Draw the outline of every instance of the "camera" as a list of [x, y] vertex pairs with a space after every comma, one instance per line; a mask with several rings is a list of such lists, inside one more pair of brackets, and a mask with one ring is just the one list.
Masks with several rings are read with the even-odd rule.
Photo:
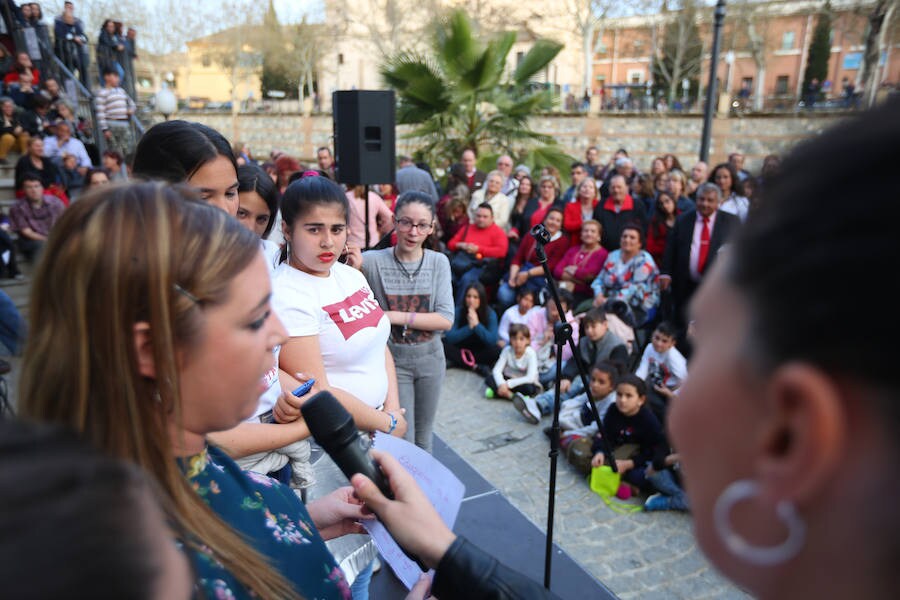
[[535, 239], [538, 244], [543, 245], [548, 244], [551, 240], [551, 236], [547, 229], [543, 226], [545, 225], [539, 223], [532, 228], [530, 233]]

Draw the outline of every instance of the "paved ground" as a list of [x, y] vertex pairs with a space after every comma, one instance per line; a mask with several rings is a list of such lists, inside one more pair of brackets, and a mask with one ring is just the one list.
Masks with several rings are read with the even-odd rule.
[[[585, 480], [560, 456], [558, 468], [554, 541], [621, 598], [692, 598], [741, 599], [750, 597], [716, 574], [694, 543], [690, 515], [670, 512], [618, 514], [609, 509], [589, 488]], [[509, 401], [484, 399], [481, 379], [473, 373], [449, 369], [439, 409], [436, 430], [437, 434], [483, 476], [504, 493], [513, 504], [543, 531], [546, 527], [549, 472], [549, 442], [540, 429], [550, 421], [546, 416], [540, 427], [531, 425], [518, 416]], [[503, 445], [503, 439], [516, 440]], [[543, 547], [534, 550], [543, 555]]]

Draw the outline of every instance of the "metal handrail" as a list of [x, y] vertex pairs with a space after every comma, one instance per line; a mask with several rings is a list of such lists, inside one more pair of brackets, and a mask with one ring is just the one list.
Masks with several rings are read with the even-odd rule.
[[[90, 118], [92, 139], [101, 155], [106, 149], [106, 141], [99, 128], [93, 94], [42, 39], [37, 39], [41, 53], [42, 60], [50, 62], [59, 75], [61, 88], [69, 90], [68, 83], [73, 83], [76, 91], [76, 114]], [[17, 48], [24, 47], [24, 36], [21, 25], [15, 15], [11, 13], [8, 5], [4, 2], [0, 7], [7, 14], [11, 27], [11, 33]], [[133, 113], [129, 119], [130, 125], [137, 134], [132, 137], [136, 140], [145, 133], [145, 128]]]

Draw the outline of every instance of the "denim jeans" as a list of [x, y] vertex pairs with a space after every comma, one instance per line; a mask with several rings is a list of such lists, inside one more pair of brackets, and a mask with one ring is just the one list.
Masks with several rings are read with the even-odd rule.
[[[538, 395], [534, 398], [543, 415], [548, 415], [552, 413], [555, 396], [555, 387], [552, 382], [549, 388], [544, 392]], [[580, 377], [576, 377], [572, 382], [568, 391], [560, 395], [560, 401], [568, 400], [584, 392], [583, 384]]]
[[358, 573], [356, 578], [350, 587], [351, 593], [351, 597], [355, 600], [367, 600], [369, 597], [369, 588], [374, 568], [374, 561]]
[[666, 469], [655, 473], [647, 478], [654, 488], [664, 495], [671, 499], [673, 509], [686, 511], [690, 509], [688, 499], [684, 491], [677, 483], [670, 469]]
[[[497, 304], [505, 309], [513, 305], [516, 301], [517, 288], [510, 287], [509, 282], [508, 273], [507, 273], [497, 291]], [[531, 277], [520, 287], [534, 291], [535, 297], [535, 303], [538, 304], [540, 292], [547, 286], [546, 278], [542, 276]]]
[[18, 351], [20, 343], [24, 339], [25, 331], [25, 324], [18, 310], [9, 295], [4, 291], [0, 289], [0, 343], [8, 349], [11, 354], [15, 354]]

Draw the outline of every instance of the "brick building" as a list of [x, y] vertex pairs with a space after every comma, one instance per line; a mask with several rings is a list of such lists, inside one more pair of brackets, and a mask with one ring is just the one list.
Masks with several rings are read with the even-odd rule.
[[[772, 108], [792, 104], [802, 93], [801, 87], [809, 48], [818, 13], [823, 9], [824, 2], [805, 0], [785, 0], [765, 3], [729, 3], [722, 33], [720, 58], [717, 71], [721, 91], [735, 97], [745, 86], [758, 103], [757, 108]], [[677, 16], [677, 11], [667, 13], [608, 20], [602, 35], [602, 43], [592, 65], [596, 91], [617, 84], [645, 84], [652, 80], [651, 57], [662, 42], [666, 24]], [[835, 0], [831, 3], [832, 17], [832, 44], [828, 70], [828, 97], [840, 96], [844, 77], [859, 87], [864, 39], [872, 0]], [[898, 11], [894, 9], [891, 23], [886, 23], [877, 76], [880, 85], [897, 85], [900, 80], [900, 41]], [[704, 85], [708, 80], [709, 56], [712, 37], [712, 6], [698, 11], [698, 24], [703, 50], [699, 81]]]

